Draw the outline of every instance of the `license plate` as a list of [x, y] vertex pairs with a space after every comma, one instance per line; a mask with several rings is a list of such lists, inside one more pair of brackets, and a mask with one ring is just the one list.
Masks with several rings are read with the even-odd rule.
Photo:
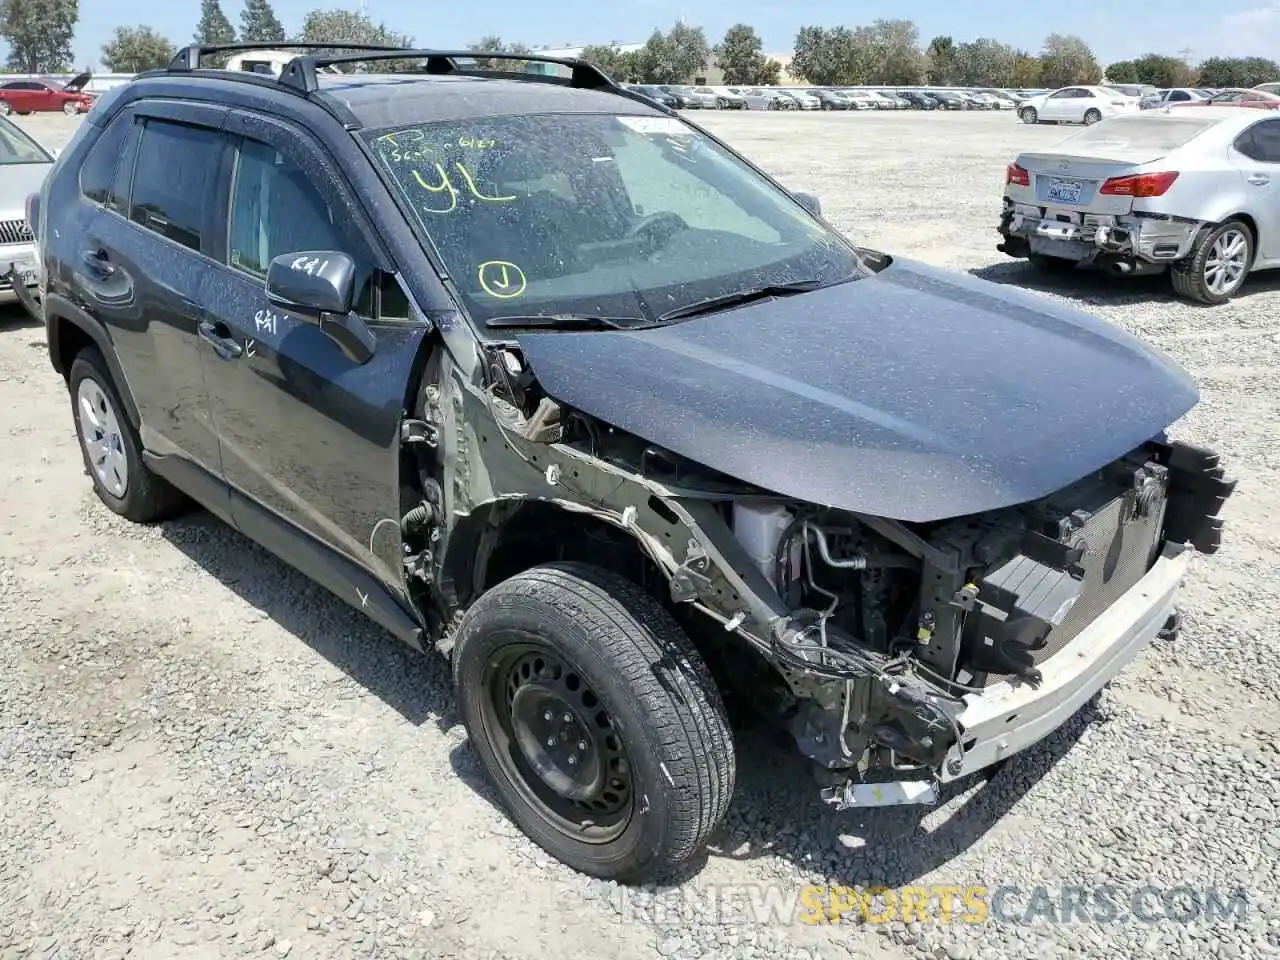
[[1054, 178], [1050, 183], [1046, 195], [1046, 200], [1052, 202], [1075, 204], [1080, 202], [1084, 186], [1084, 181], [1071, 179]]
[[[12, 266], [15, 271], [18, 278], [23, 284], [29, 286], [37, 284], [39, 279], [39, 274], [38, 269], [34, 261], [28, 259], [12, 260]], [[1, 265], [0, 270], [5, 269]]]

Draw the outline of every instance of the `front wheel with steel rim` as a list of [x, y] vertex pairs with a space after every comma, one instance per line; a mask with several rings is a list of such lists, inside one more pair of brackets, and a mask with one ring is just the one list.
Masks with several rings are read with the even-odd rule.
[[96, 347], [85, 347], [75, 358], [69, 371], [68, 383], [74, 420], [86, 471], [100, 500], [115, 513], [135, 522], [149, 523], [175, 515], [185, 504], [185, 500], [178, 491], [150, 471], [143, 461], [138, 435], [129, 419], [102, 355]]
[[1196, 241], [1189, 256], [1173, 265], [1170, 274], [1175, 293], [1184, 298], [1212, 305], [1225, 303], [1239, 291], [1252, 266], [1254, 250], [1253, 234], [1248, 225], [1238, 220], [1229, 220], [1212, 229], [1205, 229]]
[[533, 841], [564, 864], [588, 875], [625, 882], [648, 881], [695, 855], [723, 818], [734, 789], [736, 764], [731, 734], [721, 697], [692, 643], [668, 611], [631, 581], [598, 567], [580, 563], [553, 563], [530, 569], [492, 587], [475, 602], [459, 623], [453, 653], [455, 691], [469, 738], [513, 819]]
[[79, 112], [79, 107], [77, 103], [73, 101], [66, 101], [63, 105], [63, 113], [69, 116], [76, 116]]

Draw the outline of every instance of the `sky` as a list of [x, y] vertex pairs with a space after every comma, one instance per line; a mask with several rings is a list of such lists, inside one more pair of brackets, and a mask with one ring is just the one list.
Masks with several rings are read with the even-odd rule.
[[[1146, 52], [1182, 53], [1194, 61], [1213, 56], [1280, 56], [1280, 0], [1226, 0], [1208, 5], [1201, 0], [1163, 0], [1157, 16], [1123, 17], [1115, 0], [1078, 0], [1067, 7], [1070, 17], [1050, 15], [1050, 8], [1004, 0], [916, 0], [912, 3], [853, 5], [825, 0], [792, 0], [782, 4], [761, 0], [702, 0], [698, 4], [671, 0], [632, 0], [615, 5], [594, 0], [549, 0], [543, 4], [519, 0], [477, 0], [463, 4], [424, 3], [419, 0], [365, 0], [369, 17], [410, 35], [419, 46], [460, 47], [489, 34], [531, 45], [563, 46], [589, 43], [642, 42], [656, 29], [666, 30], [682, 16], [692, 25], [701, 25], [714, 45], [736, 21], [754, 26], [768, 53], [789, 52], [800, 26], [854, 26], [880, 18], [910, 17], [917, 25], [924, 44], [934, 35], [949, 34], [957, 43], [985, 35], [1035, 52], [1052, 29], [1082, 35], [1102, 63], [1138, 56]], [[117, 25], [148, 25], [178, 45], [190, 42], [199, 14], [200, 0], [80, 0], [80, 20], [73, 46], [77, 67], [100, 69], [100, 50]], [[338, 7], [359, 8], [361, 0], [274, 0], [273, 7], [289, 34], [298, 30], [309, 9]], [[237, 28], [244, 0], [221, 0], [224, 12]]]

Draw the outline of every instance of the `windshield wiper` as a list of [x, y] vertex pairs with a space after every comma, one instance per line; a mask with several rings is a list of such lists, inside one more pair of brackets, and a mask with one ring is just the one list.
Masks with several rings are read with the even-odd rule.
[[799, 281], [761, 286], [699, 301], [669, 311], [659, 316], [659, 322], [674, 320], [720, 311], [760, 300], [793, 295], [809, 292], [831, 284], [830, 281], [804, 280]]
[[486, 320], [485, 325], [491, 328], [542, 328], [584, 330], [611, 330], [631, 328], [646, 324], [642, 317], [610, 317], [591, 315], [561, 313], [541, 315], [508, 315], [493, 317]]

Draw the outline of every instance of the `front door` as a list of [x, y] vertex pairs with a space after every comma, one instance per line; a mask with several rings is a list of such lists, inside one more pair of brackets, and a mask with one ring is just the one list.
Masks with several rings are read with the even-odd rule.
[[[203, 357], [236, 523], [247, 533], [263, 539], [264, 512], [304, 536], [295, 540], [334, 551], [373, 575], [396, 596], [404, 598], [401, 539], [400, 425], [427, 325], [411, 318], [408, 300], [394, 276], [380, 269], [355, 223], [360, 214], [351, 194], [334, 187], [342, 178], [320, 146], [299, 130], [233, 114], [227, 121], [239, 151], [227, 204], [228, 226], [216, 286], [206, 291], [207, 345]], [[263, 282], [272, 258], [301, 251], [328, 249], [346, 252], [360, 265], [358, 313], [365, 317], [377, 337], [375, 356], [363, 365], [349, 359], [315, 322], [268, 303]], [[359, 605], [365, 607], [367, 590], [360, 590]]]

